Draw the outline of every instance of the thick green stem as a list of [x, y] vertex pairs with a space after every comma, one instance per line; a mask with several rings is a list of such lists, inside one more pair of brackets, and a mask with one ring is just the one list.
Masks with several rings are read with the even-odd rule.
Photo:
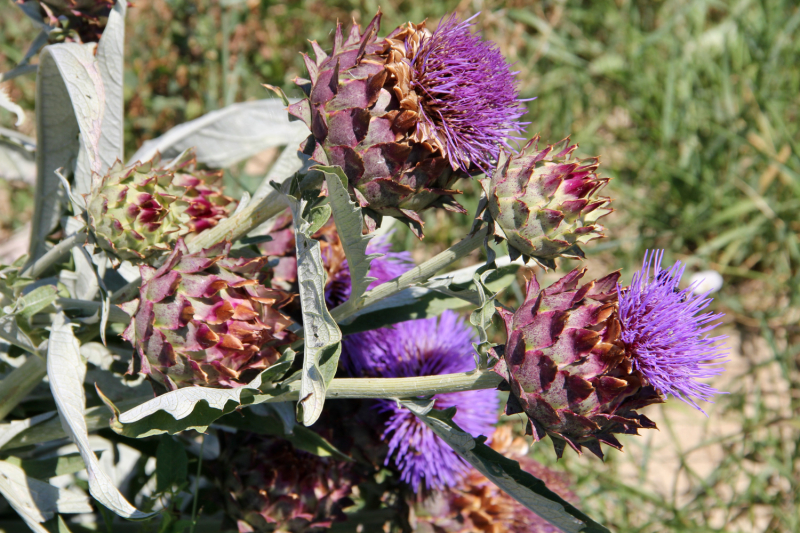
[[[282, 194], [273, 190], [260, 200], [247, 207], [234, 216], [223, 221], [213, 228], [204, 231], [186, 244], [191, 252], [197, 252], [224, 240], [233, 241], [245, 235], [253, 229], [267, 220], [277, 215], [287, 207]], [[136, 297], [142, 280], [138, 278], [113, 294], [112, 303], [118, 303], [128, 301]]]
[[20, 402], [24, 398], [42, 381], [47, 372], [45, 359], [37, 355], [30, 355], [22, 365], [14, 370], [4, 379], [0, 383], [0, 420], [4, 419]]
[[[90, 313], [98, 312], [101, 308], [102, 304], [101, 302], [68, 298], [58, 298], [55, 303], [65, 310], [78, 310]], [[121, 309], [115, 305], [111, 305], [110, 308], [108, 320], [113, 323], [129, 324], [131, 317]]]
[[446, 250], [400, 276], [366, 292], [358, 305], [342, 305], [331, 311], [332, 318], [341, 323], [358, 311], [376, 303], [385, 298], [392, 296], [413, 285], [427, 281], [438, 272], [480, 247], [488, 231], [485, 227], [474, 235], [465, 238]]
[[489, 371], [474, 371], [472, 372], [405, 378], [341, 378], [332, 380], [326, 392], [326, 398], [351, 399], [398, 398], [407, 398], [445, 393], [496, 388], [502, 382], [502, 378], [496, 373]]
[[[410, 398], [444, 393], [496, 388], [503, 379], [492, 371], [473, 371], [473, 372], [406, 378], [348, 378], [334, 379], [327, 389], [326, 399], [341, 399]], [[41, 443], [66, 437], [57, 416], [20, 433], [0, 448], [4, 450]], [[110, 412], [106, 406], [97, 406], [85, 410], [84, 415], [89, 432], [103, 429], [109, 426]], [[295, 401], [299, 400], [300, 380], [290, 383], [286, 388], [286, 392], [269, 398], [266, 402], [278, 402]], [[143, 396], [122, 401], [116, 404], [120, 411], [124, 412], [151, 400], [153, 396]]]
[[69, 236], [25, 268], [22, 273], [22, 277], [34, 279], [38, 277], [42, 274], [51, 266], [63, 259], [70, 251], [74, 246], [82, 244], [86, 241], [87, 236], [85, 230], [80, 230], [74, 234]]

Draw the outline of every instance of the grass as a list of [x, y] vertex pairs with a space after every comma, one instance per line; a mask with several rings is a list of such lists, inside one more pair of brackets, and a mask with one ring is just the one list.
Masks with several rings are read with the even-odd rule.
[[[623, 266], [627, 279], [646, 248], [665, 247], [669, 258], [685, 261], [691, 270], [717, 269], [727, 281], [714, 306], [727, 315], [725, 328], [734, 346], [734, 360], [723, 383], [730, 394], [721, 397], [706, 420], [674, 401], [653, 412], [662, 431], [625, 440], [626, 454], [609, 453], [605, 463], [586, 457], [566, 456], [556, 467], [571, 471], [586, 511], [618, 531], [800, 531], [800, 429], [799, 314], [800, 290], [800, 9], [789, 1], [652, 1], [544, 2], [483, 0], [435, 3], [392, 1], [379, 3], [385, 14], [384, 31], [402, 21], [429, 18], [433, 24], [449, 9], [468, 15], [480, 10], [478, 24], [488, 38], [495, 40], [520, 71], [522, 97], [538, 97], [529, 104], [530, 131], [552, 142], [571, 134], [584, 156], [600, 154], [604, 173], [614, 178], [607, 191], [615, 200], [616, 211], [608, 220], [608, 238], [587, 247], [592, 274]], [[266, 97], [261, 83], [281, 85], [290, 95], [297, 94], [290, 79], [305, 72], [298, 51], [310, 51], [305, 38], [328, 44], [333, 21], [355, 17], [364, 24], [377, 9], [378, 1], [247, 1], [225, 7], [207, 2], [139, 0], [129, 13], [126, 109], [128, 152], [174, 125], [234, 101]], [[8, 2], [0, 7], [0, 72], [9, 69], [30, 37], [30, 29]], [[456, 217], [448, 223], [429, 212], [426, 240], [417, 255], [427, 256], [461, 237], [470, 217]], [[9, 84], [11, 97], [32, 110], [33, 82], [29, 77]], [[535, 458], [552, 464], [553, 454], [546, 442], [534, 447]], [[0, 125], [9, 126], [13, 117], [0, 110]], [[411, 246], [415, 241], [400, 234], [396, 237]], [[463, 203], [473, 209], [474, 193]]]

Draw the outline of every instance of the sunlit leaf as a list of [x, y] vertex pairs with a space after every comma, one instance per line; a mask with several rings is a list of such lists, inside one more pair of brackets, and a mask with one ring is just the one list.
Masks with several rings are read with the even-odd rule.
[[81, 358], [78, 342], [74, 335], [71, 325], [62, 314], [58, 314], [52, 326], [48, 345], [47, 364], [50, 387], [58, 409], [58, 413], [65, 430], [76, 445], [87, 467], [90, 492], [95, 499], [110, 510], [128, 519], [146, 519], [155, 513], [143, 513], [131, 505], [122, 495], [108, 476], [101, 469], [97, 458], [91, 448], [88, 437], [88, 429], [84, 414], [86, 400], [83, 386], [86, 370], [86, 364]]

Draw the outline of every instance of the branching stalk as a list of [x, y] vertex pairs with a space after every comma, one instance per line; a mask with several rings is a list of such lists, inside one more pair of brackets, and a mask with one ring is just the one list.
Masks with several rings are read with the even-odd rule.
[[415, 284], [427, 281], [438, 272], [480, 247], [489, 230], [485, 228], [465, 238], [427, 261], [396, 278], [380, 285], [365, 294], [359, 306], [351, 312], [344, 310], [337, 313], [338, 309], [332, 310], [332, 316], [339, 321], [347, 319], [353, 312], [367, 307], [383, 299], [394, 295]]
[[74, 246], [83, 244], [86, 240], [86, 232], [82, 229], [64, 239], [46, 253], [32, 263], [26, 266], [22, 273], [22, 277], [34, 279], [40, 276], [49, 268], [63, 259], [70, 251]]
[[[473, 372], [404, 378], [341, 378], [332, 380], [326, 392], [326, 399], [346, 399], [407, 398], [473, 390], [496, 388], [503, 381], [500, 376], [490, 371], [473, 371]], [[4, 450], [40, 443], [67, 437], [57, 416], [20, 433], [0, 448]], [[97, 431], [109, 426], [110, 412], [106, 406], [97, 406], [85, 410], [84, 415], [89, 432]], [[271, 403], [278, 402], [295, 401], [299, 400], [300, 380], [288, 384], [286, 392], [270, 397], [264, 401]], [[152, 399], [151, 395], [123, 400], [116, 405], [123, 412], [138, 406]]]

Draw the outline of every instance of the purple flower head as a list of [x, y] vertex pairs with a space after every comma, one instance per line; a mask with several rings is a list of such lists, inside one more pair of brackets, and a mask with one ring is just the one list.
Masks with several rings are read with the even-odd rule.
[[[446, 311], [438, 318], [413, 320], [389, 327], [348, 336], [344, 341], [343, 362], [347, 371], [353, 376], [380, 377], [415, 377], [468, 371], [474, 369], [473, 343], [476, 339], [474, 333], [455, 312]], [[389, 451], [385, 464], [393, 464], [400, 472], [402, 481], [410, 484], [415, 493], [423, 488], [439, 490], [455, 486], [469, 470], [469, 466], [444, 442], [408, 410], [389, 400], [379, 400], [376, 406], [388, 416], [382, 438], [388, 443]], [[473, 391], [441, 394], [434, 396], [436, 409], [458, 408], [453, 420], [463, 429], [474, 436], [492, 434], [497, 419], [498, 399], [495, 390]]]
[[[383, 256], [373, 259], [370, 265], [369, 275], [377, 279], [369, 285], [370, 289], [403, 274], [412, 268], [414, 263], [409, 252], [391, 252], [392, 245], [390, 241], [391, 233], [387, 233], [373, 238], [369, 243], [366, 250], [366, 254], [383, 254]], [[328, 280], [325, 290], [326, 302], [330, 310], [347, 301], [351, 293], [351, 282], [349, 268], [345, 259], [339, 268], [335, 270], [332, 277]], [[323, 254], [323, 260], [327, 265], [334, 260], [333, 253], [328, 247], [328, 254]]]
[[502, 145], [507, 145], [507, 138], [519, 139], [513, 135], [521, 133], [525, 124], [517, 121], [527, 110], [519, 98], [515, 75], [496, 45], [471, 32], [472, 21], [476, 15], [462, 22], [454, 15], [441, 21], [437, 29], [421, 43], [411, 63], [413, 71], [410, 85], [420, 96], [420, 121], [416, 127], [418, 137], [426, 137], [429, 132], [442, 141], [446, 151], [445, 155], [454, 169], [459, 168], [466, 172], [473, 166], [486, 173], [491, 169]]
[[635, 274], [628, 289], [617, 286], [622, 340], [631, 352], [634, 365], [659, 392], [673, 395], [705, 413], [697, 404], [696, 400], [710, 401], [711, 397], [720, 392], [709, 385], [696, 380], [716, 376], [722, 372], [721, 364], [727, 361], [727, 351], [722, 343], [726, 336], [709, 337], [708, 333], [715, 328], [722, 314], [699, 313], [713, 301], [705, 293], [694, 295], [694, 285], [680, 291], [678, 285], [685, 269], [678, 261], [668, 270], [662, 269], [663, 250], [645, 253], [642, 269]]

